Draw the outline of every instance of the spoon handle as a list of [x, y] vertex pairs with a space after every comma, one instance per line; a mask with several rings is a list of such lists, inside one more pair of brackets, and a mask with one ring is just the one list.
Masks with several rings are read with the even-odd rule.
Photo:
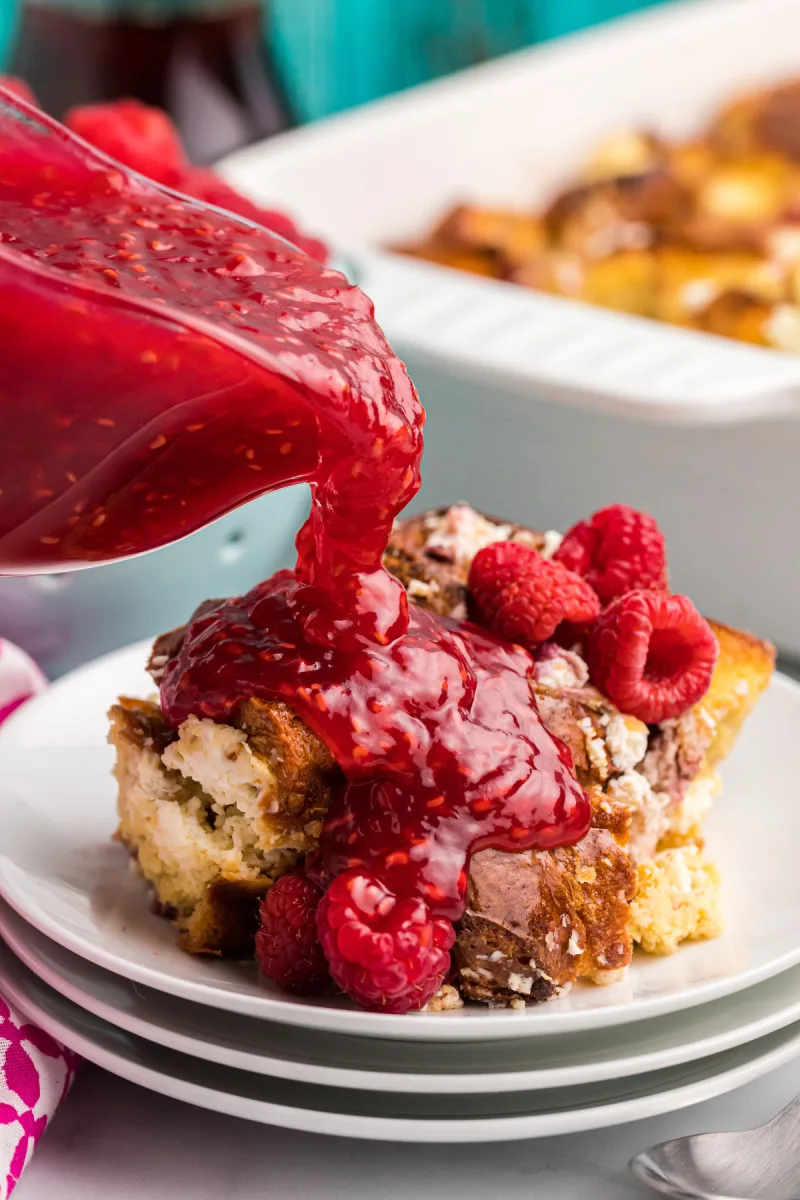
[[765, 1126], [773, 1129], [777, 1127], [788, 1126], [800, 1123], [800, 1094], [793, 1099], [777, 1114]]

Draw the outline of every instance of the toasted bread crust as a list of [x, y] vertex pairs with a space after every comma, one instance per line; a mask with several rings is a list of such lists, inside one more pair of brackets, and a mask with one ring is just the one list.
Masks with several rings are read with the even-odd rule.
[[139, 698], [121, 697], [117, 703], [108, 710], [112, 728], [108, 739], [115, 745], [121, 743], [136, 749], [143, 747], [152, 748], [160, 754], [174, 741], [177, 735], [167, 723], [158, 704], [153, 701]]
[[[110, 711], [110, 740], [117, 752], [118, 806], [120, 822], [117, 835], [156, 890], [157, 908], [177, 926], [182, 947], [191, 953], [242, 958], [251, 954], [258, 921], [258, 904], [272, 883], [318, 842], [334, 776], [326, 747], [323, 755], [312, 734], [291, 714], [278, 713], [278, 728], [270, 727], [267, 716], [255, 709], [248, 713], [254, 735], [246, 750], [257, 762], [261, 750], [282, 772], [268, 775], [272, 785], [261, 804], [260, 825], [262, 849], [237, 856], [234, 841], [230, 849], [212, 844], [220, 810], [198, 784], [165, 764], [164, 753], [179, 744], [179, 734], [168, 726], [157, 703], [123, 697]], [[186, 819], [197, 836], [196, 856], [203, 864], [203, 879], [195, 880], [191, 869], [183, 869], [168, 840], [170, 834], [180, 841], [182, 832], [173, 828], [186, 808], [191, 812]], [[281, 786], [281, 778], [292, 786]]]
[[211, 883], [200, 902], [180, 927], [179, 942], [184, 951], [193, 954], [239, 959], [252, 953], [255, 937], [259, 924], [259, 905], [274, 880], [270, 876], [261, 880], [220, 879]]
[[745, 720], [769, 682], [775, 667], [776, 651], [772, 644], [748, 632], [737, 630], [712, 620], [710, 623], [719, 643], [720, 651], [710, 688], [702, 703], [715, 722], [715, 729], [703, 767], [714, 768], [729, 754]]
[[241, 705], [234, 725], [245, 732], [254, 751], [270, 762], [280, 785], [283, 803], [289, 812], [308, 811], [308, 807], [326, 809], [329, 802], [331, 788], [343, 782], [344, 776], [327, 746], [285, 703], [252, 698]]
[[[633, 948], [628, 928], [629, 904], [635, 894], [636, 873], [626, 854], [608, 830], [595, 825], [579, 844], [552, 851], [509, 853], [489, 849], [472, 856], [467, 909], [459, 928], [454, 954], [460, 989], [470, 999], [504, 1004], [516, 999], [538, 1001], [551, 998], [579, 978], [628, 966]], [[617, 812], [617, 820], [624, 825], [625, 813]]]

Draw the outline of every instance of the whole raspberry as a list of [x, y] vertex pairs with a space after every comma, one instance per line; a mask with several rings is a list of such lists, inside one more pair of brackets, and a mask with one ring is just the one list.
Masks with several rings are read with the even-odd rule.
[[64, 122], [70, 130], [124, 165], [164, 184], [175, 187], [178, 174], [186, 164], [186, 158], [179, 134], [167, 114], [159, 108], [146, 105], [135, 99], [121, 99], [113, 102], [74, 107], [67, 112]]
[[285, 991], [297, 994], [312, 994], [324, 991], [330, 984], [327, 964], [318, 939], [315, 917], [321, 892], [313, 883], [300, 875], [288, 874], [280, 878], [267, 893], [261, 904], [260, 912], [261, 926], [256, 935], [256, 956], [262, 973]]
[[391, 893], [372, 873], [359, 869], [351, 869], [336, 877], [317, 908], [317, 928], [333, 979], [353, 1000], [366, 1009], [392, 1013], [403, 1013], [423, 1007], [439, 988], [449, 968], [451, 947], [455, 936], [451, 922], [433, 916], [424, 900], [417, 898], [400, 898]]
[[718, 652], [718, 643], [711, 629], [686, 596], [654, 591], [631, 591], [611, 603], [601, 615], [587, 639], [586, 658], [592, 681], [623, 713], [633, 715], [650, 725], [680, 715], [703, 697], [709, 687]]
[[576, 574], [560, 564], [547, 561], [531, 548], [515, 542], [497, 542], [481, 549], [473, 560], [469, 577], [469, 586], [474, 606], [482, 622], [508, 640], [531, 646], [550, 639], [563, 620], [580, 625], [593, 621], [600, 611], [598, 598], [590, 586]]
[[586, 579], [604, 604], [633, 589], [667, 589], [666, 549], [663, 536], [654, 518], [625, 505], [616, 504], [598, 511], [587, 521], [580, 521], [569, 530], [552, 558]]

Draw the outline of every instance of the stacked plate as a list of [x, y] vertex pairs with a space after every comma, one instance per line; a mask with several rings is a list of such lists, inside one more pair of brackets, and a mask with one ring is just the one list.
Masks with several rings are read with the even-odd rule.
[[147, 647], [142, 644], [106, 657], [68, 676], [21, 710], [0, 730], [0, 991], [28, 1017], [87, 1058], [137, 1083], [218, 1111], [297, 1129], [377, 1139], [448, 1142], [538, 1137], [603, 1126], [679, 1108], [743, 1084], [800, 1053], [800, 815], [792, 750], [800, 724], [800, 687], [779, 676], [759, 705], [725, 770], [725, 793], [710, 823], [710, 846], [723, 872], [728, 931], [714, 942], [688, 946], [669, 959], [636, 958], [626, 981], [605, 989], [579, 986], [557, 1002], [519, 1012], [476, 1008], [401, 1017], [358, 1012], [347, 1004], [289, 999], [269, 987], [251, 966], [190, 957], [177, 948], [170, 924], [151, 913], [146, 886], [129, 871], [125, 852], [111, 841], [116, 817], [105, 711], [118, 693], [145, 694], [152, 688], [143, 670]]

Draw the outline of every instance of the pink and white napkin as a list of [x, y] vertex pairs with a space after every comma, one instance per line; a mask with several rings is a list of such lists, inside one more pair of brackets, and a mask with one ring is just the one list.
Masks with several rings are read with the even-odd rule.
[[0, 637], [0, 723], [6, 719], [23, 703], [44, 688], [47, 683], [45, 676], [28, 655], [16, 646]]
[[[8, 1005], [0, 993], [0, 1200], [8, 1200], [38, 1141], [70, 1085], [78, 1064], [77, 1057], [43, 1031], [28, 1023]], [[40, 670], [24, 652], [4, 639], [0, 639], [0, 723], [47, 684]]]

